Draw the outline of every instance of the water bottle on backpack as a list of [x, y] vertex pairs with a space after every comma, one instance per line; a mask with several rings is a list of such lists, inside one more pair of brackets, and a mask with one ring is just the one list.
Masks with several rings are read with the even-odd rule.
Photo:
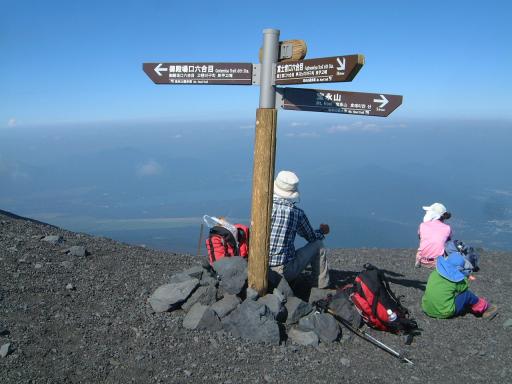
[[388, 309], [387, 312], [388, 317], [388, 321], [391, 322], [395, 321], [397, 318], [397, 316], [395, 312], [390, 309]]

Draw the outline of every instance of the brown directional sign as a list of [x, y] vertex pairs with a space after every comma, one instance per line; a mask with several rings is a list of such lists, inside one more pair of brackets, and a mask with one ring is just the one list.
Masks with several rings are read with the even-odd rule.
[[356, 76], [358, 72], [364, 64], [364, 55], [355, 54], [357, 55], [339, 56], [278, 63], [276, 67], [276, 71], [275, 84], [279, 85], [288, 84], [301, 84], [351, 81]]
[[209, 84], [252, 85], [252, 77], [253, 63], [143, 63], [143, 70], [155, 84], [201, 84], [205, 85]]
[[402, 95], [394, 95], [374, 93], [349, 92], [334, 90], [324, 90], [293, 88], [281, 88], [277, 90], [282, 95], [281, 106], [284, 109], [308, 111], [338, 113], [371, 116], [377, 116], [386, 117], [398, 107], [402, 104]]

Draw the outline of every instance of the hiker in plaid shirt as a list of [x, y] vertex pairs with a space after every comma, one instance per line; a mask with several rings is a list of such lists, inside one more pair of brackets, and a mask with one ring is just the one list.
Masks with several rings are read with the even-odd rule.
[[[329, 233], [329, 225], [321, 224], [319, 230], [313, 230], [306, 215], [303, 210], [295, 206], [299, 197], [298, 186], [299, 178], [291, 171], [280, 171], [274, 182], [274, 191], [271, 224], [269, 265], [271, 269], [283, 276], [289, 282], [297, 278], [310, 263], [312, 267], [312, 277], [319, 288], [325, 288], [329, 286], [329, 271], [326, 258], [327, 251], [324, 247], [323, 240], [325, 235]], [[308, 244], [296, 250], [294, 244], [295, 238], [297, 234], [307, 240]]]

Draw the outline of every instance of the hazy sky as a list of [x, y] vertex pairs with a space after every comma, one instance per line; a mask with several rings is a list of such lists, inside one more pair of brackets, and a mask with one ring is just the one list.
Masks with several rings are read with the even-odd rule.
[[[482, 119], [491, 118], [512, 119], [510, 104], [512, 56], [512, 29], [510, 21], [512, 5], [509, 1], [444, 0], [418, 1], [337, 0], [329, 1], [244, 1], [80, 0], [13, 1], [0, 0], [0, 128], [102, 121], [141, 121], [246, 118], [252, 121], [258, 104], [259, 86], [154, 85], [142, 70], [142, 63], [164, 61], [256, 62], [264, 28], [273, 28], [281, 30], [281, 39], [304, 39], [308, 46], [308, 58], [360, 53], [365, 55], [366, 63], [352, 83], [314, 85], [322, 88], [398, 94], [404, 95], [404, 103], [392, 116], [400, 118], [436, 117]], [[282, 116], [305, 116], [305, 112], [281, 111]]]

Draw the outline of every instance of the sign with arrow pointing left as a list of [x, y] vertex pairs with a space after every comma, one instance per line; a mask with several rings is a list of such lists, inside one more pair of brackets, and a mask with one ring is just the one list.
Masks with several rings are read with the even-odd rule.
[[276, 91], [280, 94], [280, 99], [276, 102], [284, 109], [306, 111], [324, 112], [348, 114], [386, 117], [402, 104], [403, 97], [400, 95], [396, 95], [372, 93], [349, 92], [334, 90], [326, 90], [295, 88], [280, 88]]
[[252, 85], [253, 81], [252, 77], [253, 67], [253, 63], [143, 63], [143, 70], [155, 84], [200, 84], [205, 85], [209, 84], [240, 85]]

